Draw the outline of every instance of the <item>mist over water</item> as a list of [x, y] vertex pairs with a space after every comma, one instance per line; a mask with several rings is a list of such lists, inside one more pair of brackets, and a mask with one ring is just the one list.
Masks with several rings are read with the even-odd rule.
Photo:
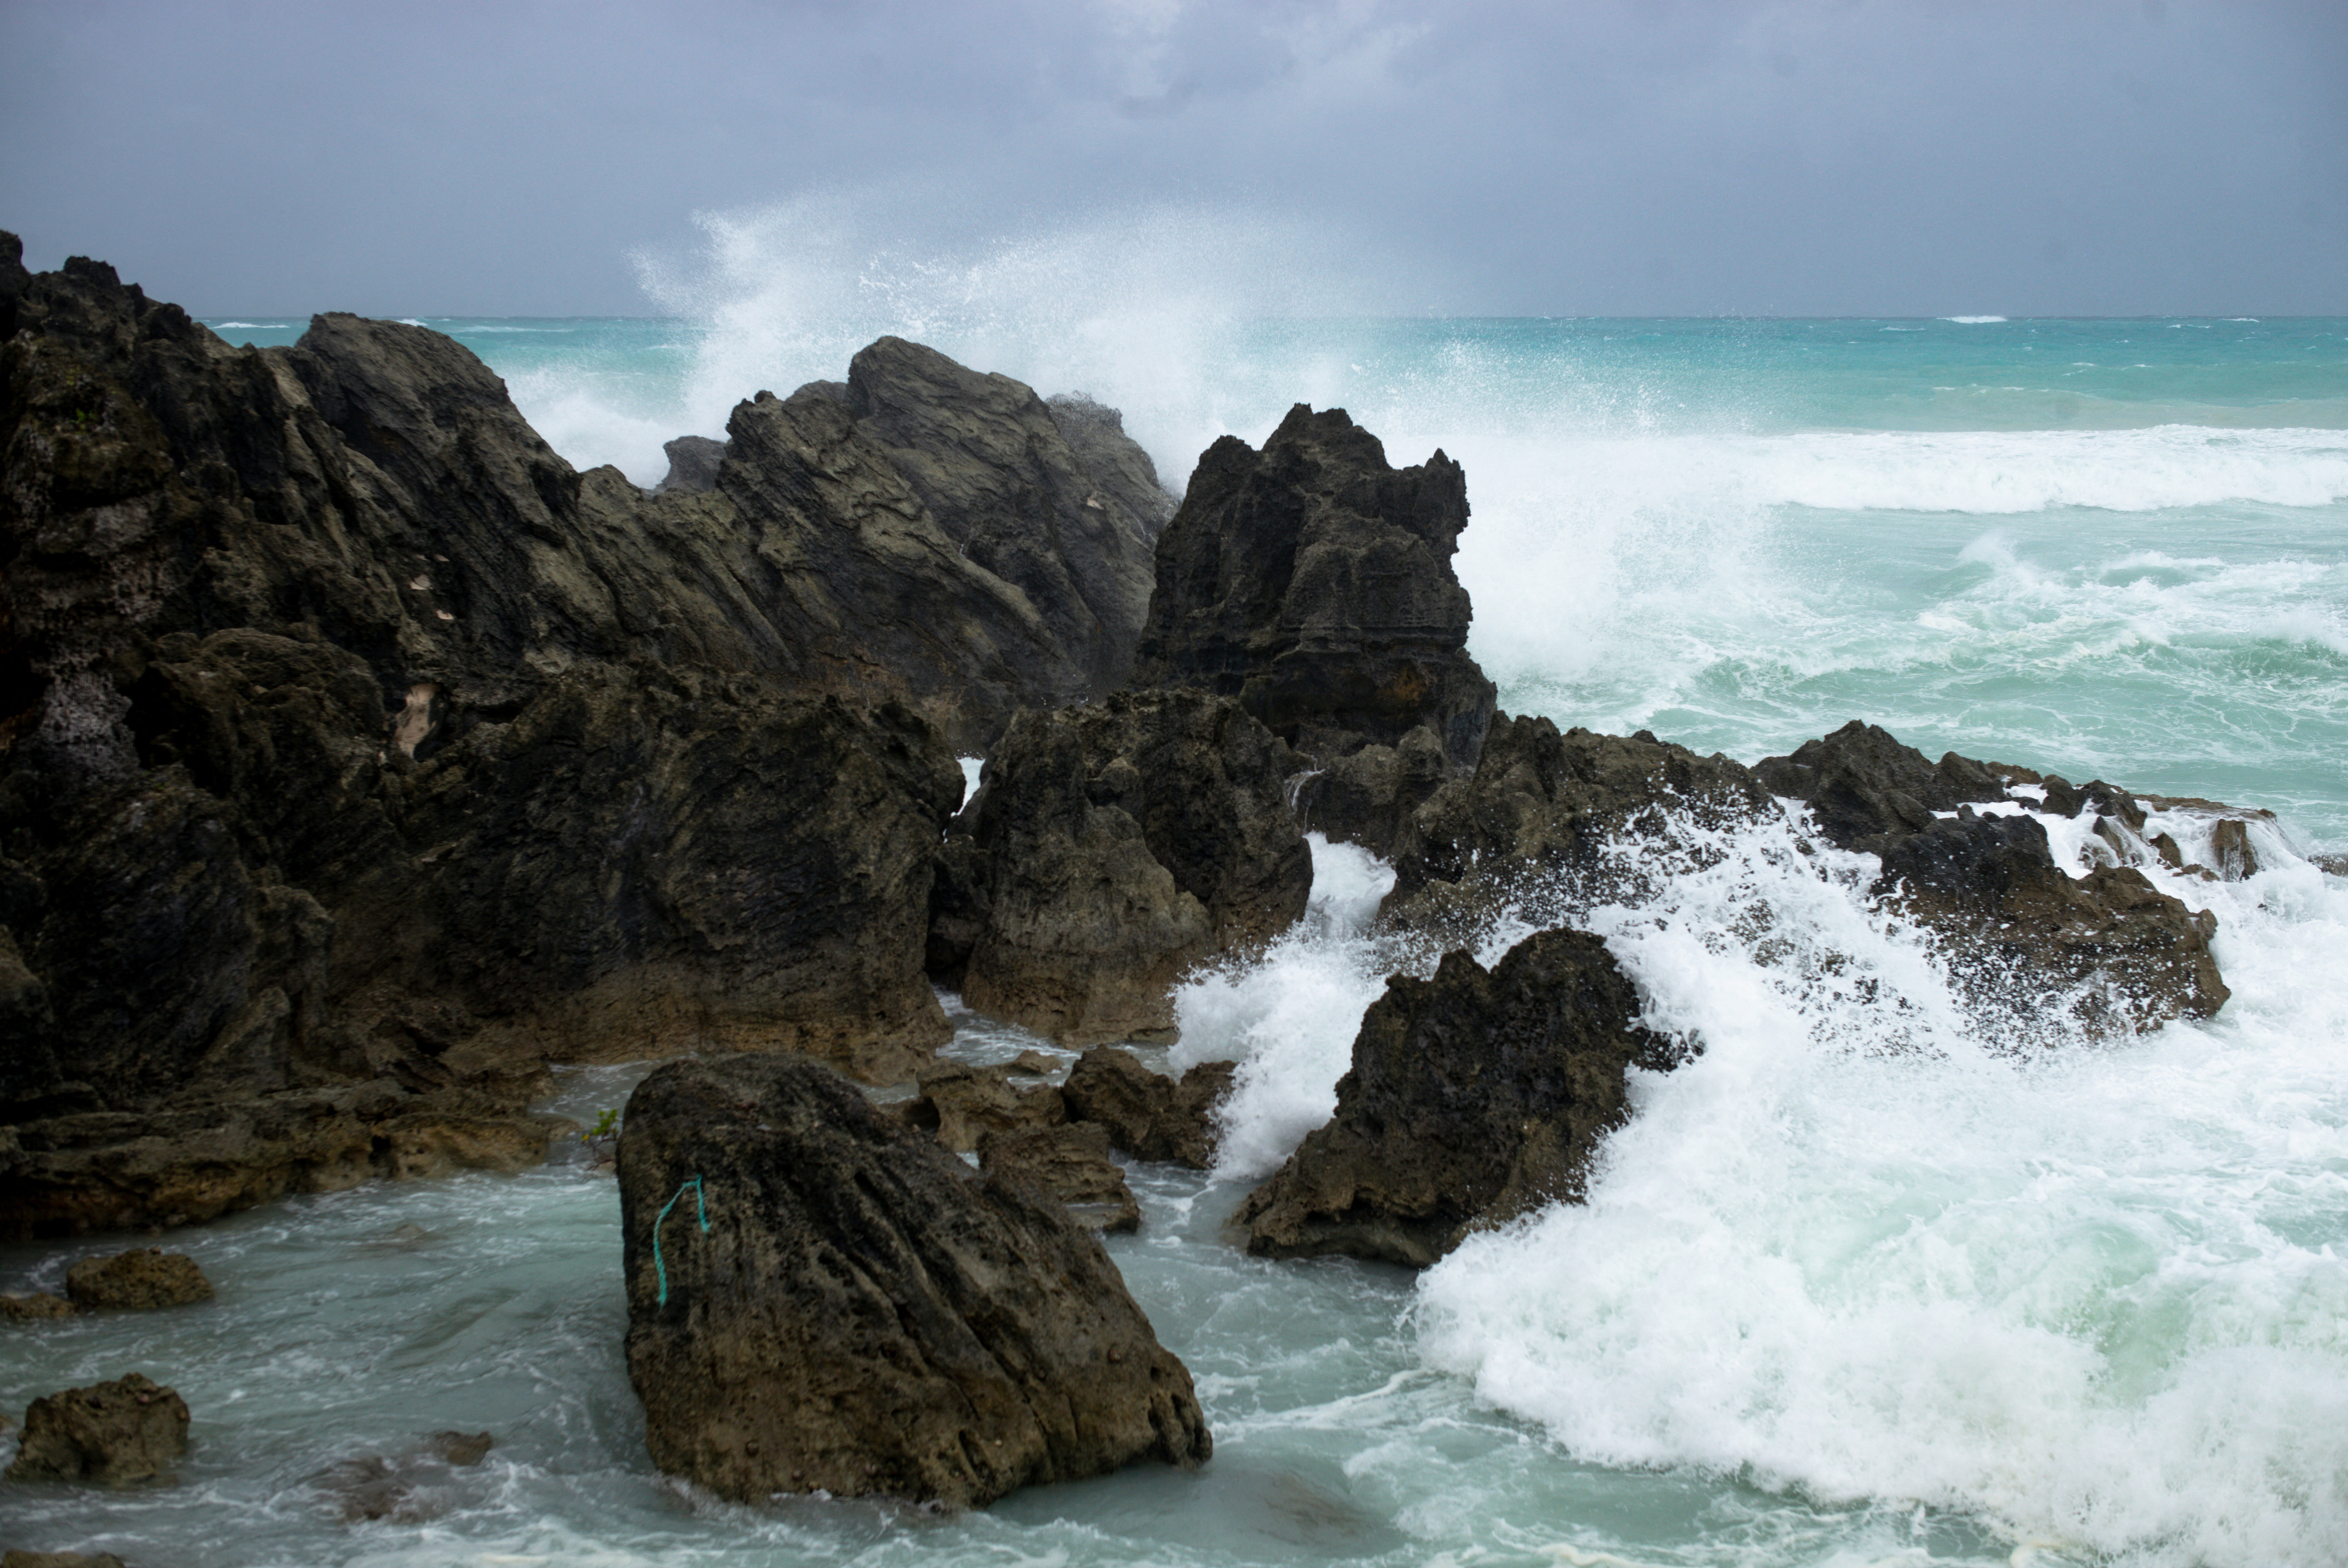
[[[1861, 716], [1915, 744], [2277, 812], [2252, 832], [2262, 871], [2239, 884], [2153, 872], [2167, 891], [2219, 917], [2217, 956], [2235, 995], [2218, 1018], [2133, 1039], [2085, 1040], [2047, 1009], [1988, 1007], [1950, 984], [1942, 955], [1869, 901], [1870, 857], [1801, 852], [1797, 820], [1679, 835], [1496, 925], [1481, 958], [1560, 914], [1604, 936], [1658, 1028], [1701, 1050], [1673, 1073], [1644, 1075], [1579, 1205], [1476, 1238], [1424, 1276], [1338, 1261], [1276, 1265], [1241, 1255], [1220, 1226], [1243, 1193], [1328, 1115], [1360, 1015], [1393, 973], [1436, 958], [1371, 924], [1391, 872], [1355, 849], [1316, 843], [1313, 911], [1258, 960], [1191, 977], [1168, 1064], [1238, 1060], [1218, 1172], [1138, 1171], [1148, 1219], [1111, 1250], [1161, 1333], [1196, 1372], [1219, 1447], [1210, 1469], [1040, 1490], [956, 1520], [858, 1504], [715, 1508], [653, 1477], [620, 1360], [615, 1206], [590, 1168], [384, 1189], [279, 1205], [185, 1238], [224, 1288], [187, 1330], [95, 1321], [26, 1327], [0, 1346], [9, 1397], [137, 1362], [197, 1404], [202, 1484], [170, 1500], [38, 1503], [44, 1528], [74, 1519], [172, 1561], [993, 1563], [2321, 1564], [2348, 1561], [2348, 884], [2310, 860], [2348, 838], [2348, 322], [1481, 322], [1416, 317], [1412, 281], [1378, 277], [1280, 221], [1156, 210], [941, 255], [888, 251], [850, 202], [711, 219], [705, 256], [646, 268], [660, 322], [436, 322], [485, 357], [561, 452], [656, 481], [668, 436], [719, 433], [736, 400], [842, 375], [856, 347], [892, 331], [1050, 392], [1081, 390], [1120, 408], [1172, 487], [1218, 435], [1260, 441], [1294, 401], [1345, 407], [1406, 464], [1440, 446], [1465, 464], [1474, 516], [1457, 560], [1477, 610], [1471, 643], [1510, 709], [1758, 759]], [[302, 1478], [353, 1446], [458, 1422], [499, 1426], [503, 1465], [426, 1523], [333, 1523]], [[444, 1238], [405, 1273], [366, 1248], [406, 1215]], [[996, 1061], [1034, 1041], [957, 1010], [959, 1054]], [[0, 1287], [53, 1280], [60, 1255], [9, 1250]], [[2154, 819], [2206, 860], [2210, 819], [2182, 811]], [[367, 1391], [317, 1392], [317, 1367], [380, 1368]], [[574, 1079], [573, 1110], [616, 1102], [624, 1086]], [[254, 1332], [300, 1348], [278, 1358], [238, 1348]], [[417, 1323], [384, 1341], [394, 1296]]]

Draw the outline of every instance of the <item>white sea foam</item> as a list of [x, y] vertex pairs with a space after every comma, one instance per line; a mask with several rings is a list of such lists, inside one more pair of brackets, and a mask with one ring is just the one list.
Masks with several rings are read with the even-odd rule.
[[1939, 318], [1944, 321], [1961, 324], [1986, 324], [2005, 323], [2010, 319], [2004, 315], [1982, 314], [1979, 315], [1954, 315]]
[[1646, 999], [1649, 1022], [1702, 1039], [1701, 1058], [1634, 1084], [1635, 1119], [1610, 1141], [1582, 1205], [1472, 1240], [1422, 1279], [1418, 1320], [1424, 1354], [1598, 1463], [1701, 1466], [1829, 1499], [1911, 1500], [1971, 1512], [2024, 1538], [2151, 1563], [2321, 1563], [2348, 1557], [2348, 1266], [2324, 1239], [2347, 1204], [2348, 891], [2273, 845], [2276, 868], [2244, 885], [2163, 877], [2182, 897], [2219, 908], [2220, 956], [2237, 997], [2215, 1025], [2180, 1025], [2133, 1044], [2012, 1054], [1991, 1050], [1916, 940], [1867, 908], [1857, 878], [1790, 855], [1771, 827], [1749, 835], [1711, 870], [1670, 880], [1659, 903], [1591, 911]]

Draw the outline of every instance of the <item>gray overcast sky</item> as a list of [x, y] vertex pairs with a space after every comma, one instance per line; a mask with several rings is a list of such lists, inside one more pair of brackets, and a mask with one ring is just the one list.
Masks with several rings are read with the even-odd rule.
[[856, 218], [835, 261], [884, 243], [904, 257], [1051, 231], [1113, 209], [1168, 203], [1198, 227], [1278, 219], [1300, 241], [1289, 307], [1309, 306], [1313, 269], [1352, 268], [1332, 305], [1453, 313], [2348, 313], [2348, 5], [2339, 0], [1807, 0], [1803, 3], [1055, 0], [1054, 4], [553, 0], [534, 4], [0, 0], [0, 226], [22, 232], [35, 266], [88, 252], [201, 313], [350, 308], [371, 313], [650, 313], [644, 263], [689, 274], [697, 248], [744, 214], [816, 196]]

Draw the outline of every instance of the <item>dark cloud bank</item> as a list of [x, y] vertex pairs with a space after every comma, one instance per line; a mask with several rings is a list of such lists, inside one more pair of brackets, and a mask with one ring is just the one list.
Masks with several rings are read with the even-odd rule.
[[[210, 5], [0, 0], [0, 226], [19, 229], [37, 266], [82, 251], [203, 313], [352, 308], [376, 313], [644, 313], [643, 262], [672, 278], [708, 240], [693, 219], [793, 202], [850, 215], [840, 243], [943, 254], [1133, 211], [1180, 211], [1200, 226], [1280, 219], [1300, 233], [1299, 270], [1331, 269], [1330, 308], [1460, 313], [2348, 313], [2348, 6], [2124, 0], [2065, 3], [1323, 3], [864, 4]], [[1278, 302], [1309, 310], [1309, 276]]]

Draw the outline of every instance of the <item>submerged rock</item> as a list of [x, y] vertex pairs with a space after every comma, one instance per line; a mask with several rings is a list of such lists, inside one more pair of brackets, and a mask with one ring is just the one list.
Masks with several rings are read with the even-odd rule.
[[22, 1296], [0, 1296], [0, 1317], [20, 1321], [46, 1320], [73, 1316], [76, 1310], [73, 1302], [46, 1292], [36, 1292]]
[[1311, 895], [1311, 853], [1281, 791], [1287, 750], [1231, 699], [1182, 690], [1120, 692], [1105, 702], [1052, 712], [1025, 712], [992, 754], [975, 809], [969, 864], [984, 876], [973, 898], [977, 926], [963, 968], [963, 995], [969, 1006], [1068, 1044], [1171, 1036], [1171, 985], [1199, 961], [1269, 940], [1301, 916]]
[[1365, 1016], [1331, 1122], [1309, 1135], [1283, 1166], [1246, 1198], [1236, 1215], [1252, 1253], [1283, 1257], [1338, 1253], [1424, 1267], [1457, 1245], [1471, 1229], [1501, 1223], [1558, 1200], [1580, 1200], [1587, 1163], [1601, 1137], [1627, 1116], [1626, 1075], [1631, 1066], [1667, 1069], [1674, 1061], [1665, 1042], [1637, 1027], [1638, 994], [1595, 935], [1556, 929], [1528, 937], [1488, 972], [1465, 952], [1449, 952], [1428, 981], [1399, 974]]
[[[1137, 685], [1191, 685], [1235, 698], [1277, 736], [1325, 768], [1370, 746], [1397, 749], [1422, 726], [1450, 774], [1473, 768], [1492, 716], [1495, 689], [1465, 650], [1471, 605], [1450, 564], [1468, 514], [1463, 471], [1439, 451], [1422, 466], [1394, 470], [1378, 441], [1341, 412], [1296, 405], [1259, 451], [1228, 436], [1205, 452], [1158, 548], [1156, 588], [1134, 672]], [[1325, 800], [1308, 787], [1308, 824], [1384, 848], [1378, 835], [1395, 817], [1391, 794], [1422, 781], [1379, 760], [1360, 765], [1363, 779], [1334, 778]]]
[[477, 1466], [494, 1445], [491, 1433], [444, 1430], [432, 1434], [417, 1450], [398, 1455], [370, 1454], [339, 1460], [310, 1479], [310, 1484], [325, 1494], [346, 1523], [387, 1519], [402, 1523], [418, 1523], [442, 1516], [458, 1504], [458, 1492], [450, 1471]]
[[1198, 1171], [1212, 1168], [1217, 1134], [1212, 1113], [1231, 1090], [1236, 1065], [1229, 1062], [1201, 1062], [1188, 1069], [1179, 1080], [1149, 1071], [1131, 1052], [1108, 1045], [1087, 1050], [1073, 1067], [1061, 1091], [1071, 1121], [1100, 1125], [1115, 1146], [1136, 1158], [1177, 1163]]
[[1022, 1180], [989, 1179], [874, 1108], [847, 1082], [818, 1065], [786, 1056], [682, 1061], [655, 1070], [630, 1097], [619, 1149], [632, 1380], [647, 1410], [647, 1443], [655, 1464], [737, 1501], [820, 1489], [837, 1495], [890, 1494], [960, 1507], [981, 1505], [1024, 1485], [1096, 1475], [1143, 1460], [1189, 1465], [1206, 1460], [1211, 1444], [1185, 1368], [1161, 1347], [1098, 1243]]
[[135, 1249], [108, 1257], [80, 1259], [67, 1270], [67, 1293], [75, 1306], [82, 1310], [103, 1309], [146, 1310], [185, 1305], [212, 1298], [215, 1290], [191, 1256], [162, 1254], [158, 1248]]
[[120, 1559], [109, 1553], [86, 1554], [82, 1553], [36, 1552], [13, 1549], [0, 1554], [0, 1568], [125, 1568]]
[[118, 1379], [35, 1399], [28, 1409], [18, 1453], [5, 1474], [12, 1481], [77, 1481], [118, 1486], [166, 1478], [184, 1455], [191, 1418], [188, 1407], [175, 1390], [157, 1385], [141, 1374], [131, 1373]]

